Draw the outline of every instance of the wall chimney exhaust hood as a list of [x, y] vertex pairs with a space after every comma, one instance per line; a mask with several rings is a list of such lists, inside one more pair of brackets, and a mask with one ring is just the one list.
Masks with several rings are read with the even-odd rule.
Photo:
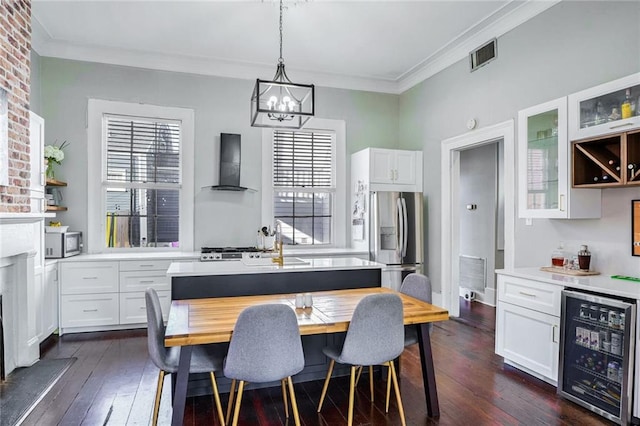
[[219, 184], [210, 187], [211, 190], [228, 191], [255, 191], [255, 190], [241, 186], [240, 185], [241, 155], [241, 135], [237, 134], [221, 133], [220, 137], [219, 174]]

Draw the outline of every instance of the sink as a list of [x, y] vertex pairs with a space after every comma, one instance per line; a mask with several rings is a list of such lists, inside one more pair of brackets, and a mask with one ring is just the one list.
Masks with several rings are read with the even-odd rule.
[[[246, 266], [276, 266], [278, 265], [271, 260], [273, 259], [269, 257], [267, 258], [244, 258], [240, 261]], [[311, 262], [295, 257], [284, 257], [284, 265], [301, 265], [308, 264]]]

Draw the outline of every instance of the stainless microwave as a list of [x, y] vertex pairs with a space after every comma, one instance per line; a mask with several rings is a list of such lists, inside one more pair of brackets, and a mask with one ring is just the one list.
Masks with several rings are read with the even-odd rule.
[[63, 233], [45, 233], [45, 258], [64, 258], [80, 254], [82, 250], [82, 232], [65, 232]]

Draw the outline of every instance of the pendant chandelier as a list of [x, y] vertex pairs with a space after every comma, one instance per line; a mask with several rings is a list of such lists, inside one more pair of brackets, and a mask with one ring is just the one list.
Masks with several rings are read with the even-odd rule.
[[258, 79], [254, 88], [251, 100], [251, 127], [257, 127], [299, 129], [314, 115], [314, 85], [294, 83], [287, 77], [283, 56], [283, 1], [280, 0], [279, 18], [280, 54], [275, 75], [271, 81]]

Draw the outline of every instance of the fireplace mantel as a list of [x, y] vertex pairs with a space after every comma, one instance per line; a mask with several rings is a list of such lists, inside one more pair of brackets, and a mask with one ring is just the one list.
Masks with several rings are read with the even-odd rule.
[[1, 213], [0, 221], [0, 292], [3, 296], [2, 300], [3, 310], [5, 370], [7, 374], [17, 367], [29, 366], [39, 360], [39, 344], [36, 331], [35, 290], [35, 275], [36, 265], [42, 266], [43, 260], [42, 256], [43, 224], [44, 218], [53, 216], [41, 213], [37, 214], [23, 213], [19, 214]]

